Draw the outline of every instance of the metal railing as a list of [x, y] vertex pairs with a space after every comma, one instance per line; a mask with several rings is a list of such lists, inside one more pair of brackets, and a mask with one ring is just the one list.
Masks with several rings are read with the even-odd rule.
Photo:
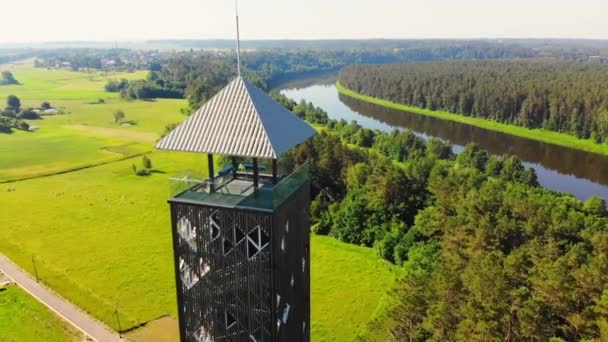
[[[216, 193], [226, 196], [238, 196], [243, 198], [247, 198], [247, 202], [251, 205], [255, 205], [256, 197], [268, 204], [268, 201], [272, 201], [272, 207], [275, 208], [281, 204], [307, 181], [309, 177], [310, 168], [308, 162], [306, 162], [296, 167], [289, 175], [280, 177], [276, 184], [272, 184], [272, 175], [260, 174], [260, 185], [256, 191], [253, 191], [253, 174], [245, 172], [237, 172], [235, 178], [233, 173], [231, 173], [213, 178], [203, 177], [193, 172], [187, 172], [170, 178], [170, 195], [173, 197], [179, 197], [186, 193], [190, 194], [195, 193], [201, 194], [201, 198], [211, 200], [211, 196]], [[226, 191], [234, 180], [240, 181], [243, 186], [243, 191]]]

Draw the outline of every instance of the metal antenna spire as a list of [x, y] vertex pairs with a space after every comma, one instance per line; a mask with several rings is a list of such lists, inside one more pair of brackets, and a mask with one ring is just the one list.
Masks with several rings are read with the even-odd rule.
[[239, 24], [238, 5], [238, 0], [235, 0], [236, 18], [237, 38], [237, 65], [238, 75], [240, 78], [241, 74], [240, 55], [240, 37]]

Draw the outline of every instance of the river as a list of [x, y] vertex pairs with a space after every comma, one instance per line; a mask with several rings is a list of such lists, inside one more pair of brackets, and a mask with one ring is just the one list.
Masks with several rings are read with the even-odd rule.
[[601, 196], [608, 201], [608, 157], [519, 137], [459, 123], [413, 113], [386, 108], [361, 101], [339, 94], [335, 86], [336, 75], [318, 78], [302, 79], [284, 84], [279, 87], [284, 95], [298, 102], [303, 99], [325, 110], [331, 119], [344, 119], [348, 121], [356, 120], [362, 126], [389, 132], [395, 129], [408, 129], [424, 139], [435, 137], [452, 142], [456, 153], [460, 153], [466, 144], [473, 142], [495, 155], [509, 154], [516, 155], [526, 166], [535, 168], [539, 183], [544, 187], [561, 192], [570, 193], [583, 201], [593, 195]]

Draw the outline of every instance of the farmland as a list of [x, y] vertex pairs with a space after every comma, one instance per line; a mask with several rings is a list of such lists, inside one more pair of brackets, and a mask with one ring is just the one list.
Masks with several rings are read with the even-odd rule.
[[[57, 70], [34, 69], [25, 65], [10, 70], [23, 85], [0, 87], [0, 101], [10, 94], [18, 95], [24, 106], [36, 106], [47, 100], [64, 113], [29, 122], [41, 128], [35, 132], [17, 132], [0, 136], [0, 227], [0, 251], [29, 272], [33, 272], [32, 257], [36, 257], [38, 274], [44, 283], [114, 329], [119, 329], [113, 312], [118, 309], [122, 329], [126, 330], [165, 315], [176, 316], [176, 310], [169, 215], [166, 200], [169, 195], [168, 176], [186, 170], [205, 171], [206, 158], [200, 155], [154, 151], [152, 146], [167, 125], [185, 119], [179, 110], [187, 105], [184, 100], [126, 101], [102, 90], [108, 78], [145, 78], [144, 72], [108, 75]], [[313, 341], [351, 340], [371, 317], [399, 274], [389, 264], [378, 259], [371, 249], [347, 245], [326, 237], [312, 237], [312, 321]], [[141, 153], [148, 153], [155, 172], [145, 178], [133, 175], [132, 164], [141, 165]], [[111, 115], [118, 109], [125, 111], [129, 126], [117, 125]]]

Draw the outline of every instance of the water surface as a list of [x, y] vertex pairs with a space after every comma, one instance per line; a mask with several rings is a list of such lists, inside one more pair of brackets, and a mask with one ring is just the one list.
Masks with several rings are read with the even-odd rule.
[[595, 194], [608, 200], [608, 157], [488, 130], [464, 124], [413, 113], [383, 107], [361, 101], [339, 94], [335, 86], [336, 75], [318, 78], [288, 83], [281, 86], [281, 93], [298, 102], [303, 99], [323, 108], [332, 119], [344, 119], [348, 121], [356, 120], [362, 126], [389, 132], [395, 129], [408, 129], [425, 139], [435, 137], [452, 142], [456, 153], [460, 153], [466, 144], [473, 142], [492, 153], [497, 155], [510, 154], [518, 156], [526, 167], [536, 168], [539, 182], [542, 186], [561, 192], [571, 193], [582, 201]]

